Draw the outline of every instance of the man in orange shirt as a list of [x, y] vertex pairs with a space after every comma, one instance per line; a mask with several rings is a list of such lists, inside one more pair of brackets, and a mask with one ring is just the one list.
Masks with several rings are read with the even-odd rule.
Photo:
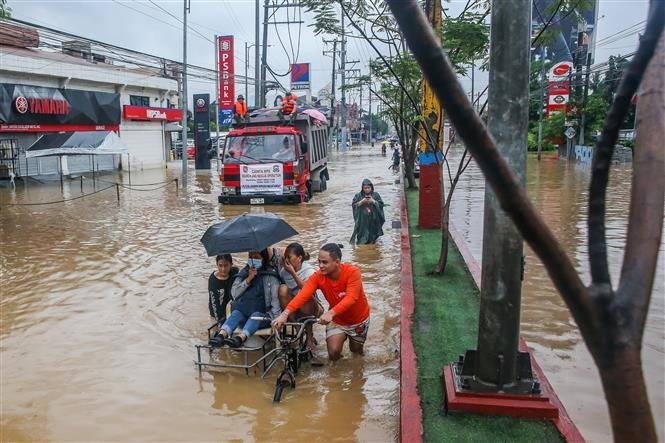
[[240, 126], [249, 122], [248, 109], [243, 95], [238, 95], [237, 100], [234, 104], [234, 112], [233, 116], [234, 122], [236, 126]]
[[333, 362], [340, 358], [344, 343], [349, 338], [349, 351], [363, 355], [363, 347], [368, 333], [370, 309], [363, 289], [360, 271], [355, 265], [341, 263], [341, 248], [336, 244], [330, 243], [323, 246], [319, 252], [318, 260], [319, 270], [308, 279], [300, 291], [272, 323], [273, 329], [279, 330], [287, 320], [289, 315], [297, 310], [314, 296], [317, 289], [321, 290], [329, 305], [329, 310], [320, 316], [319, 323], [326, 326], [326, 340], [329, 358]]

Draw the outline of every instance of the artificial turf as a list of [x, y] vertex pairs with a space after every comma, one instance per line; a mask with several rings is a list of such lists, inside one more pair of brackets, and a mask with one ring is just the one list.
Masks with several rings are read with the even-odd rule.
[[461, 256], [451, 240], [448, 262], [444, 275], [440, 276], [429, 275], [438, 261], [440, 246], [440, 230], [422, 229], [417, 228], [418, 212], [418, 190], [406, 190], [412, 259], [415, 300], [415, 316], [412, 333], [417, 357], [418, 377], [418, 387], [423, 415], [424, 442], [559, 442], [563, 441], [555, 426], [550, 421], [521, 419], [512, 417], [456, 413], [442, 415], [442, 394], [441, 373], [443, 365], [454, 361], [468, 349], [475, 349], [476, 345], [478, 323], [479, 295], [471, 276], [467, 271]]

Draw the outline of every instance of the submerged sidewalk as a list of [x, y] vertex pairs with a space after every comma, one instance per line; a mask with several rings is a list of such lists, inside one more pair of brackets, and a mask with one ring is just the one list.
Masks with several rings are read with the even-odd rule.
[[[402, 219], [403, 227], [402, 252], [407, 254], [410, 246], [410, 257], [402, 260], [403, 297], [402, 330], [402, 362], [401, 423], [400, 436], [402, 441], [416, 441], [418, 433], [422, 430], [422, 441], [465, 441], [558, 442], [565, 441], [552, 421], [544, 420], [531, 420], [512, 417], [458, 413], [443, 415], [442, 410], [443, 399], [441, 373], [443, 365], [454, 361], [468, 349], [475, 349], [477, 336], [479, 304], [479, 293], [472, 276], [467, 269], [465, 262], [451, 238], [448, 262], [445, 274], [441, 276], [429, 275], [438, 261], [441, 239], [439, 230], [417, 228], [418, 212], [418, 190], [405, 191], [406, 203]], [[409, 301], [408, 292], [410, 288], [409, 277], [412, 273], [413, 295]], [[405, 225], [408, 216], [408, 238], [405, 238]], [[420, 411], [411, 410], [419, 403]], [[422, 428], [416, 424], [415, 420], [422, 421]], [[415, 309], [411, 315], [411, 303]]]

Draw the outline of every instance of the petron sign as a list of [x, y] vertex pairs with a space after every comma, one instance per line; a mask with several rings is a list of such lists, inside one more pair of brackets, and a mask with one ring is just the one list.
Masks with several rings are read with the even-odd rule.
[[86, 130], [90, 131], [101, 130], [117, 130], [120, 123], [120, 95], [116, 93], [109, 93], [68, 89], [59, 89], [27, 85], [0, 83], [0, 132], [34, 132]]

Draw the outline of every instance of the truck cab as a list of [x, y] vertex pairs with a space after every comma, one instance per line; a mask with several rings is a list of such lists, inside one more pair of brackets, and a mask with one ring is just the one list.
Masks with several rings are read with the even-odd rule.
[[221, 156], [220, 180], [222, 184], [222, 192], [218, 199], [221, 204], [248, 204], [299, 203], [309, 201], [314, 193], [324, 191], [329, 177], [327, 167], [327, 149], [328, 129], [327, 125], [314, 124], [307, 114], [299, 114], [296, 119], [293, 126], [283, 126], [275, 116], [254, 116], [251, 122], [242, 127], [233, 129], [227, 135]]

